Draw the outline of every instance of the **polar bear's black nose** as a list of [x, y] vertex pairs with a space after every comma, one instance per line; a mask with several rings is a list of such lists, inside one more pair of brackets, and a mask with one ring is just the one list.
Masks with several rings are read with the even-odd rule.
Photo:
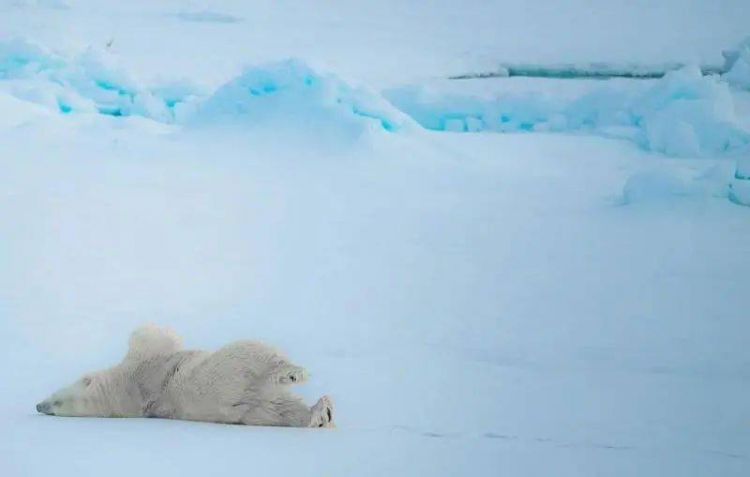
[[42, 402], [36, 405], [36, 410], [41, 413], [48, 414], [50, 413], [50, 406], [47, 402]]

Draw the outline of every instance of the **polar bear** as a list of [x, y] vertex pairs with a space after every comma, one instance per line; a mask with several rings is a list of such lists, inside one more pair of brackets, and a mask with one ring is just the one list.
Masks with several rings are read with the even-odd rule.
[[121, 363], [109, 369], [87, 374], [71, 385], [56, 392], [36, 406], [37, 412], [59, 416], [123, 417], [151, 417], [252, 425], [303, 427], [333, 427], [333, 402], [325, 395], [312, 407], [305, 405], [301, 398], [289, 393], [289, 386], [306, 382], [307, 374], [304, 369], [291, 363], [284, 355], [271, 347], [256, 341], [239, 341], [212, 352], [193, 350], [182, 350], [182, 339], [172, 330], [151, 325], [134, 330], [129, 341], [129, 350]]

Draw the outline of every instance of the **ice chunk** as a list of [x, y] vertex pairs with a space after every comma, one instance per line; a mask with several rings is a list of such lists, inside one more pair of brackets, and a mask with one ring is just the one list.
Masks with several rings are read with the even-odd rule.
[[750, 90], [750, 36], [738, 45], [735, 49], [723, 52], [725, 59], [725, 72], [723, 77], [727, 82], [733, 86], [741, 89]]
[[396, 106], [407, 113], [423, 126], [433, 130], [514, 132], [535, 131], [574, 132], [582, 131], [634, 141], [645, 149], [676, 156], [698, 156], [735, 151], [750, 144], [750, 132], [743, 127], [736, 117], [732, 95], [726, 83], [713, 76], [703, 76], [698, 67], [687, 67], [667, 74], [663, 79], [629, 88], [618, 88], [605, 83], [597, 89], [569, 98], [552, 97], [544, 95], [506, 91], [494, 97], [479, 97], [467, 94], [442, 94], [434, 89], [415, 86], [398, 88], [386, 91], [385, 96]]
[[670, 73], [635, 101], [632, 111], [635, 122], [642, 127], [645, 146], [651, 150], [677, 156], [686, 156], [725, 152], [746, 145], [750, 140], [750, 134], [738, 126], [734, 111], [733, 99], [727, 86], [715, 77], [703, 77], [698, 67], [689, 67]]
[[42, 71], [62, 67], [65, 61], [60, 57], [49, 52], [38, 46], [19, 38], [14, 38], [6, 41], [0, 41], [0, 79], [7, 79], [27, 77], [34, 75]]
[[10, 92], [19, 98], [40, 104], [61, 113], [94, 112], [115, 116], [138, 115], [164, 122], [172, 122], [176, 119], [175, 109], [182, 101], [192, 101], [199, 91], [186, 92], [184, 84], [181, 88], [170, 86], [152, 89], [142, 84], [119, 66], [115, 58], [107, 52], [90, 48], [72, 58], [67, 58], [20, 39], [0, 42], [0, 80], [11, 80]]

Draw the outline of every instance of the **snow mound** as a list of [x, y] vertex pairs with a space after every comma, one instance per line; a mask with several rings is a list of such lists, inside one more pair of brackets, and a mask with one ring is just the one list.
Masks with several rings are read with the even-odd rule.
[[750, 90], [750, 36], [734, 49], [723, 52], [725, 59], [725, 63], [724, 68], [726, 72], [723, 77], [729, 84], [739, 89]]
[[687, 67], [668, 74], [645, 89], [634, 88], [618, 89], [606, 85], [577, 97], [565, 99], [529, 93], [504, 93], [492, 98], [461, 95], [444, 95], [420, 86], [394, 89], [385, 92], [385, 97], [427, 129], [470, 132], [479, 131], [511, 132], [528, 131], [585, 132], [634, 141], [644, 149], [676, 156], [697, 156], [729, 152], [750, 144], [750, 132], [742, 127], [735, 116], [733, 99], [727, 84], [712, 76], [703, 76], [697, 67]]
[[261, 66], [248, 68], [236, 78], [221, 87], [198, 107], [194, 120], [200, 123], [237, 123], [244, 126], [263, 125], [285, 126], [294, 123], [308, 127], [334, 124], [347, 128], [370, 128], [393, 132], [398, 131], [411, 124], [410, 118], [395, 108], [379, 94], [363, 87], [353, 86], [333, 74], [320, 72], [301, 61], [293, 59]]
[[648, 202], [662, 202], [680, 198], [719, 197], [726, 197], [729, 193], [729, 182], [732, 172], [724, 165], [716, 165], [696, 175], [694, 171], [681, 169], [672, 167], [668, 168], [664, 167], [637, 172], [629, 177], [624, 185], [622, 198], [625, 204]]
[[114, 116], [138, 115], [164, 122], [172, 122], [177, 118], [181, 105], [195, 100], [197, 88], [175, 87], [170, 85], [150, 90], [117, 65], [115, 59], [106, 52], [89, 49], [71, 59], [20, 39], [0, 42], [0, 79], [5, 80], [0, 87], [19, 99], [33, 102], [63, 113], [99, 113]]

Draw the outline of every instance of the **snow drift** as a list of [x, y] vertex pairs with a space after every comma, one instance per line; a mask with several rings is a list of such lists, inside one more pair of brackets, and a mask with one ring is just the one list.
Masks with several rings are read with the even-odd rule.
[[667, 202], [677, 199], [696, 199], [711, 197], [727, 197], [729, 193], [728, 183], [731, 175], [726, 164], [717, 164], [703, 171], [699, 172], [671, 167], [660, 166], [637, 172], [631, 175], [625, 182], [622, 193], [623, 204]]
[[308, 126], [334, 123], [347, 127], [373, 127], [390, 132], [398, 131], [411, 123], [410, 118], [394, 107], [380, 95], [363, 87], [353, 86], [335, 75], [317, 70], [300, 60], [293, 59], [266, 65], [246, 68], [241, 75], [221, 87], [200, 105], [193, 119], [197, 122], [238, 122], [244, 125], [282, 124], [295, 123]]

